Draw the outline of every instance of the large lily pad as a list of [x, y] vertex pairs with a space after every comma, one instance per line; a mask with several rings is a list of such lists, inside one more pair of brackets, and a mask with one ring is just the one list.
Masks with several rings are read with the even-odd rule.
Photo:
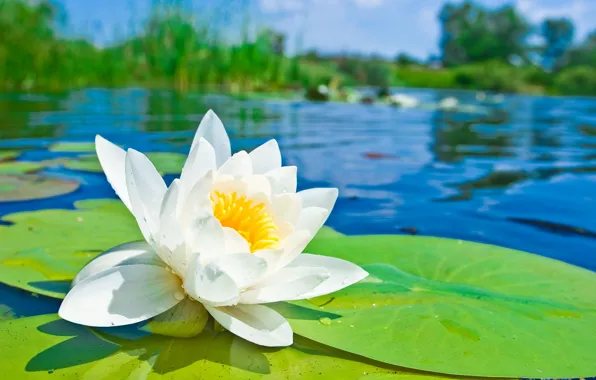
[[[153, 152], [146, 155], [153, 163], [161, 174], [176, 174], [180, 173], [186, 159], [186, 155], [175, 153]], [[94, 172], [102, 172], [102, 169], [96, 155], [84, 155], [79, 157], [64, 159], [63, 164], [67, 169]]]
[[53, 297], [63, 298], [71, 280], [84, 265], [102, 251], [122, 243], [142, 239], [141, 235], [134, 219], [122, 203], [115, 200], [88, 200], [75, 203], [77, 210], [45, 210], [12, 214], [4, 217], [3, 221], [14, 223], [9, 226], [0, 226], [0, 280], [6, 284]]
[[[490, 245], [427, 237], [395, 236], [366, 236], [315, 240], [309, 245], [308, 251], [350, 260], [364, 267], [371, 275], [364, 281], [334, 294], [291, 305], [279, 305], [279, 310], [289, 319], [296, 333], [334, 347], [381, 361], [406, 367], [458, 375], [557, 378], [596, 376], [596, 273], [543, 257]], [[328, 318], [322, 324], [319, 318]]]
[[0, 172], [0, 202], [18, 201], [40, 199], [66, 194], [75, 191], [80, 186], [77, 181], [38, 175], [5, 175]]
[[95, 144], [92, 142], [56, 142], [49, 147], [49, 150], [53, 152], [95, 152]]
[[371, 377], [375, 379], [445, 379], [449, 377], [405, 369], [375, 362], [330, 348], [297, 336], [294, 346], [282, 349], [263, 348], [247, 342], [227, 332], [215, 333], [207, 331], [192, 339], [170, 338], [153, 335], [131, 338], [129, 334], [119, 334], [120, 338], [108, 335], [109, 329], [99, 332], [58, 319], [55, 315], [43, 315], [10, 321], [0, 322], [0, 364], [7, 378], [19, 379], [24, 378], [30, 379], [47, 378], [49, 372], [55, 377], [67, 379], [152, 379], [160, 378], [193, 379], [355, 379]]

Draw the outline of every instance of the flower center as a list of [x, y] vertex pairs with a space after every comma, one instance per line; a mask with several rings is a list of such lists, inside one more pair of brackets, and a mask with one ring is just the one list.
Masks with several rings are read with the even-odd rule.
[[239, 196], [236, 192], [228, 193], [224, 193], [217, 191], [212, 191], [211, 196], [214, 216], [219, 220], [222, 226], [231, 228], [236, 231], [248, 242], [251, 252], [264, 249], [272, 249], [278, 246], [280, 239], [278, 229], [274, 222], [273, 218], [267, 211], [264, 203], [256, 203], [252, 200], [248, 199], [245, 195]]

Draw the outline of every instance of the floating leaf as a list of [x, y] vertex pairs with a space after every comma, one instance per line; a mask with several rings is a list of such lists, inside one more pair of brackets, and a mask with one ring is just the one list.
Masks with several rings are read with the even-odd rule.
[[77, 181], [51, 177], [36, 175], [8, 175], [0, 174], [0, 202], [18, 201], [40, 199], [66, 194], [75, 191], [80, 186]]
[[[346, 259], [363, 266], [371, 275], [362, 282], [330, 295], [298, 302], [294, 305], [280, 304], [278, 308], [289, 320], [296, 333], [334, 347], [381, 361], [410, 368], [458, 375], [557, 378], [596, 376], [596, 291], [596, 273], [543, 257], [490, 245], [428, 237], [396, 236], [364, 236], [315, 240], [309, 246], [306, 251]], [[329, 323], [321, 323], [320, 318], [330, 318]]]
[[227, 332], [217, 333], [206, 331], [192, 339], [170, 338], [154, 335], [123, 338], [107, 335], [111, 330], [106, 328], [99, 332], [58, 319], [56, 315], [44, 315], [11, 321], [0, 322], [0, 365], [8, 379], [30, 379], [47, 378], [48, 373], [62, 379], [130, 379], [134, 378], [153, 379], [161, 378], [182, 379], [356, 379], [371, 377], [375, 379], [448, 379], [449, 377], [401, 368], [379, 363], [324, 346], [297, 336], [293, 346], [281, 349], [259, 347]]
[[20, 161], [9, 161], [5, 162], [0, 162], [0, 175], [11, 174], [22, 174], [34, 172], [38, 171], [46, 166], [47, 162], [42, 161], [38, 162]]
[[16, 150], [0, 150], [0, 162], [17, 158], [20, 154], [20, 151]]
[[47, 210], [17, 213], [6, 216], [2, 220], [15, 224], [8, 226], [0, 226], [0, 280], [6, 284], [53, 297], [62, 298], [69, 287], [70, 282], [81, 268], [89, 261], [103, 251], [120, 244], [142, 238], [134, 219], [120, 201], [112, 200], [87, 200], [75, 203], [77, 210]]
[[[180, 173], [186, 159], [186, 155], [174, 153], [153, 152], [155, 153], [148, 153], [147, 156], [153, 163], [161, 174], [176, 174]], [[95, 172], [102, 172], [102, 169], [96, 155], [85, 155], [74, 158], [68, 158], [63, 161], [63, 165], [68, 169]]]
[[53, 152], [95, 152], [95, 144], [92, 142], [59, 142], [52, 144], [48, 149]]

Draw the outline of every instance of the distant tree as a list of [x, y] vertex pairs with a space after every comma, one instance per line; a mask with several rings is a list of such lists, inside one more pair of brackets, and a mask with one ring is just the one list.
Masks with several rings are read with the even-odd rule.
[[555, 71], [559, 71], [565, 65], [568, 58], [567, 54], [572, 44], [574, 35], [574, 27], [572, 22], [566, 18], [560, 18], [556, 19], [547, 19], [543, 21], [541, 28], [541, 34], [545, 41], [543, 56], [543, 63], [544, 67], [549, 68]]
[[526, 58], [526, 38], [530, 31], [530, 27], [526, 20], [521, 16], [513, 6], [505, 6], [491, 11], [468, 0], [459, 5], [449, 4], [444, 5], [439, 15], [442, 33], [440, 44], [442, 56], [442, 61], [445, 66], [453, 66], [466, 63], [493, 60], [508, 62], [514, 56]]
[[420, 64], [419, 60], [413, 57], [406, 53], [401, 52], [395, 57], [394, 62], [399, 65], [404, 66], [419, 64]]
[[567, 66], [596, 66], [596, 29], [588, 35], [588, 36], [582, 43], [569, 49], [567, 59]]

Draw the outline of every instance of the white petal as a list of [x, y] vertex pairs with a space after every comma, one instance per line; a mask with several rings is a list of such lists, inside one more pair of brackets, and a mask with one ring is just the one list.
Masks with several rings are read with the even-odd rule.
[[358, 266], [350, 262], [332, 257], [307, 254], [301, 254], [296, 259], [286, 266], [286, 269], [294, 268], [323, 267], [327, 269], [329, 273], [329, 278], [307, 294], [303, 294], [300, 299], [307, 298], [311, 298], [331, 293], [337, 291], [353, 284], [367, 277], [368, 273]]
[[302, 199], [302, 204], [304, 208], [313, 207], [319, 207], [327, 209], [330, 213], [337, 199], [338, 195], [338, 188], [313, 188], [311, 189], [304, 190], [297, 193]]
[[160, 249], [157, 252], [163, 260], [180, 275], [184, 274], [186, 266], [186, 247], [183, 232], [176, 216], [179, 190], [179, 180], [175, 179], [166, 192], [161, 206], [160, 217], [160, 225], [158, 237]]
[[237, 305], [237, 306], [213, 308], [214, 307], [206, 307], [208, 311], [214, 318], [218, 322], [225, 328], [236, 335], [249, 341], [263, 346], [274, 347], [290, 346], [293, 342], [293, 333], [290, 326], [283, 316], [268, 307], [260, 305]]
[[179, 302], [174, 294], [181, 291], [177, 278], [165, 268], [151, 265], [124, 265], [107, 270], [78, 282], [74, 288], [70, 290], [60, 307], [59, 312], [60, 317], [71, 322], [88, 326], [101, 327], [118, 326], [131, 324], [146, 320], [171, 308]]
[[211, 144], [214, 149], [216, 158], [216, 163], [219, 168], [231, 155], [231, 147], [229, 138], [221, 121], [213, 111], [209, 110], [203, 118], [199, 126], [192, 143], [191, 150], [199, 143], [201, 138], [203, 138]]
[[210, 171], [203, 177], [196, 182], [192, 188], [185, 194], [181, 194], [178, 204], [178, 214], [183, 227], [200, 216], [211, 214], [213, 209], [210, 198], [210, 193], [213, 182], [213, 172]]
[[239, 302], [243, 304], [257, 304], [268, 303], [298, 299], [304, 299], [303, 295], [309, 293], [323, 282], [329, 278], [329, 274], [326, 268], [314, 268], [309, 267], [301, 268], [289, 268], [285, 267], [268, 276], [260, 283], [253, 286], [242, 293]]
[[217, 306], [226, 306], [236, 304], [239, 297], [239, 290], [234, 280], [215, 263], [211, 262], [204, 266], [201, 263], [200, 255], [195, 255], [190, 261], [186, 275], [184, 279], [184, 288], [189, 295], [194, 299], [201, 302], [206, 305]]
[[272, 201], [274, 216], [276, 222], [287, 222], [292, 224], [296, 224], [300, 215], [302, 207], [302, 203], [301, 199], [297, 194], [293, 193], [286, 193], [284, 194], [280, 194], [272, 197]]
[[224, 227], [225, 247], [225, 253], [229, 254], [232, 253], [246, 253], [250, 252], [250, 248], [248, 243], [237, 231], [233, 229], [228, 227]]
[[281, 167], [282, 160], [280, 150], [276, 140], [270, 140], [263, 144], [252, 151], [251, 151], [249, 155], [252, 161], [253, 173], [256, 174], [262, 174]]
[[216, 170], [216, 161], [214, 149], [208, 141], [201, 137], [196, 145], [194, 145], [185, 163], [180, 176], [182, 198], [185, 198], [199, 180], [205, 176], [210, 171]]
[[247, 184], [246, 195], [250, 198], [254, 199], [257, 198], [262, 198], [268, 200], [271, 196], [271, 186], [269, 180], [263, 175], [252, 175], [241, 179]]
[[229, 175], [237, 178], [240, 177], [248, 176], [252, 174], [252, 164], [247, 152], [241, 151], [236, 153], [225, 162], [218, 170], [217, 174], [225, 175]]
[[318, 231], [323, 225], [329, 215], [329, 211], [326, 209], [318, 207], [309, 207], [301, 210], [300, 216], [295, 226], [295, 230], [307, 230], [314, 237]]
[[126, 152], [122, 149], [99, 135], [96, 135], [95, 142], [96, 152], [101, 166], [106, 176], [108, 181], [116, 193], [128, 209], [132, 212], [132, 209], [127, 188], [125, 173], [125, 162]]
[[151, 243], [159, 228], [159, 217], [160, 207], [167, 188], [163, 179], [151, 162], [144, 154], [132, 149], [128, 149], [126, 156], [126, 180], [133, 213], [142, 232], [146, 240]]
[[155, 265], [165, 267], [165, 263], [161, 260], [152, 247], [144, 241], [127, 243], [114, 247], [95, 258], [79, 271], [72, 283], [73, 286], [87, 278], [117, 266], [140, 264]]
[[268, 179], [271, 185], [272, 190], [272, 194], [295, 193], [297, 185], [297, 170], [296, 166], [285, 166], [265, 173], [266, 178]]
[[213, 257], [224, 255], [226, 251], [225, 243], [226, 243], [224, 230], [219, 221], [214, 216], [204, 216], [206, 217], [201, 217], [191, 223], [191, 227], [186, 230], [187, 236], [187, 240], [191, 252], [200, 254], [203, 258], [207, 260]]
[[242, 289], [252, 285], [260, 279], [267, 271], [267, 261], [250, 253], [236, 253], [234, 254], [230, 254], [213, 261], [213, 265], [224, 271], [226, 273], [234, 280], [238, 288]]
[[300, 231], [295, 231], [284, 240], [281, 247], [284, 251], [278, 262], [278, 268], [281, 268], [293, 261], [296, 257], [302, 253], [304, 249], [312, 239], [312, 235], [310, 235], [307, 231], [304, 230]]
[[140, 328], [140, 330], [156, 334], [173, 337], [188, 338], [193, 337], [202, 332], [208, 320], [208, 313], [202, 304], [187, 297], [182, 301], [170, 309], [154, 318], [148, 323]]
[[263, 250], [259, 250], [252, 253], [254, 255], [267, 261], [268, 271], [274, 271], [277, 267], [278, 262], [283, 255], [283, 249], [267, 249]]

